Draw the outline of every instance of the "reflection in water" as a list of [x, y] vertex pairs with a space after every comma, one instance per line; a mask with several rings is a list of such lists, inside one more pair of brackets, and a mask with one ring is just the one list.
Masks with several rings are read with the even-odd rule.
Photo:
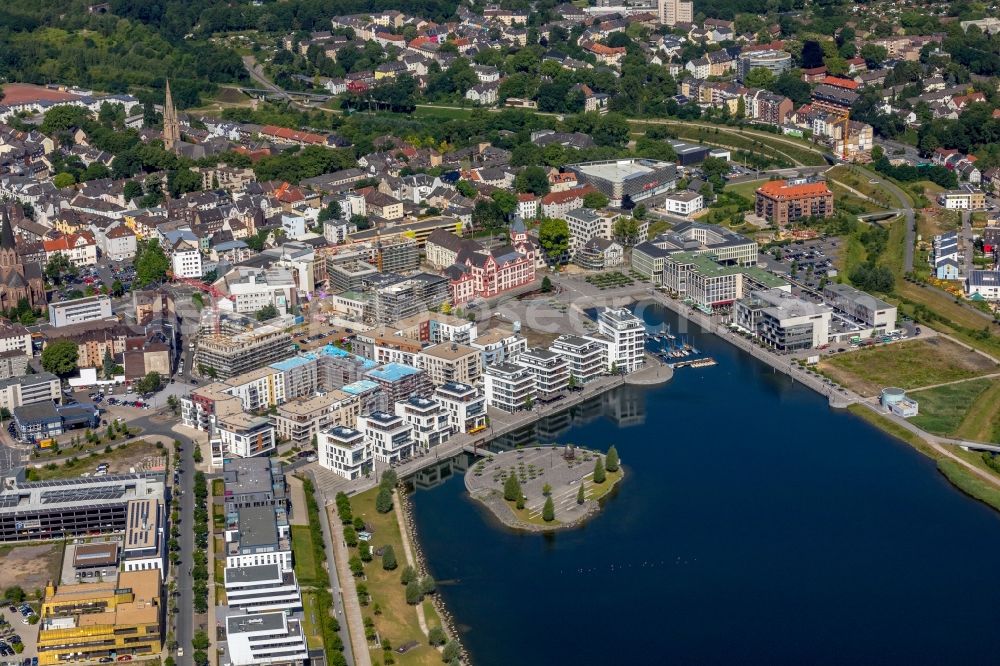
[[[605, 418], [619, 428], [626, 428], [645, 424], [646, 408], [646, 389], [625, 385], [579, 403], [562, 412], [544, 417], [534, 424], [491, 440], [485, 448], [490, 451], [499, 452], [520, 447], [554, 443], [570, 430]], [[405, 479], [415, 490], [426, 490], [439, 486], [456, 474], [467, 471], [475, 456], [463, 452], [453, 457], [444, 459]]]

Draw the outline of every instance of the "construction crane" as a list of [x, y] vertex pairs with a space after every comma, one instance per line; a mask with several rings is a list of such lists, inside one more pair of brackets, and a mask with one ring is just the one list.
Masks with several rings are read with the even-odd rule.
[[841, 138], [842, 140], [842, 159], [846, 162], [848, 158], [848, 151], [849, 129], [850, 118], [849, 112], [842, 117], [834, 122], [834, 126], [842, 126]]
[[195, 279], [176, 276], [172, 276], [173, 280], [179, 283], [187, 285], [202, 292], [209, 294], [212, 298], [212, 307], [214, 322], [214, 331], [217, 336], [221, 331], [221, 326], [220, 313], [218, 303], [220, 299], [226, 299], [235, 302], [235, 296], [223, 292], [211, 284]]

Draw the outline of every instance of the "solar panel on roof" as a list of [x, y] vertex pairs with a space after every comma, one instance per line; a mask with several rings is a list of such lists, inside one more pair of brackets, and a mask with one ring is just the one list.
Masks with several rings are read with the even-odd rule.
[[73, 502], [86, 502], [100, 500], [116, 499], [122, 497], [126, 494], [126, 489], [121, 486], [113, 486], [111, 487], [105, 487], [84, 489], [51, 491], [42, 493], [41, 500], [43, 504]]

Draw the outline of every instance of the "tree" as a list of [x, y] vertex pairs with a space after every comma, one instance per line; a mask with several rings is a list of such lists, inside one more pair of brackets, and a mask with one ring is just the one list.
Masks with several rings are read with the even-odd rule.
[[156, 239], [138, 241], [134, 262], [135, 272], [135, 286], [142, 287], [164, 280], [170, 267], [170, 260], [166, 255]]
[[4, 600], [16, 603], [22, 603], [26, 597], [24, 590], [19, 586], [15, 585], [6, 589], [4, 593]]
[[518, 479], [515, 473], [512, 472], [505, 481], [504, 486], [504, 499], [507, 501], [516, 501], [522, 497], [522, 491]]
[[477, 190], [469, 181], [463, 180], [459, 180], [456, 184], [456, 190], [463, 196], [467, 198], [474, 198], [477, 194]]
[[551, 260], [558, 261], [567, 250], [569, 246], [569, 240], [570, 236], [567, 222], [565, 220], [548, 218], [543, 220], [539, 228], [539, 242], [543, 249]]
[[61, 189], [72, 186], [76, 183], [76, 179], [72, 173], [66, 172], [62, 172], [54, 175], [52, 182], [54, 186]]
[[606, 479], [606, 473], [602, 458], [597, 455], [595, 462], [593, 474], [593, 482], [597, 484], [602, 484]]
[[415, 605], [422, 601], [422, 597], [419, 584], [415, 581], [410, 581], [406, 586], [405, 594], [406, 604]]
[[428, 644], [435, 647], [446, 644], [447, 638], [441, 626], [435, 626], [430, 628], [428, 635]]
[[385, 514], [392, 510], [393, 506], [392, 496], [392, 492], [389, 488], [381, 487], [377, 495], [375, 505], [378, 513]]
[[619, 456], [616, 448], [613, 444], [609, 449], [606, 455], [605, 463], [604, 463], [606, 471], [615, 472], [619, 470]]
[[582, 481], [579, 487], [576, 499], [577, 504], [580, 505], [584, 504], [585, 500], [585, 489]]
[[592, 191], [584, 195], [583, 200], [583, 207], [590, 209], [601, 209], [606, 207], [609, 203], [609, 198], [600, 192]]
[[197, 630], [192, 639], [192, 647], [197, 650], [205, 650], [209, 648], [210, 644], [209, 636], [202, 630]]
[[273, 304], [269, 303], [256, 312], [255, 316], [258, 321], [266, 321], [270, 319], [276, 318], [279, 314], [276, 307]]
[[321, 210], [318, 216], [318, 222], [322, 223], [330, 219], [338, 220], [343, 217], [343, 211], [338, 201], [333, 201]]
[[508, 191], [498, 189], [491, 193], [491, 198], [497, 206], [498, 210], [506, 217], [515, 212], [517, 207], [517, 197], [512, 193]]
[[446, 663], [451, 662], [459, 658], [461, 654], [461, 647], [457, 640], [450, 640], [445, 646], [442, 652], [442, 660]]
[[766, 88], [772, 84], [774, 80], [774, 75], [769, 69], [761, 67], [754, 67], [745, 76], [743, 81], [746, 86], [753, 88]]
[[127, 180], [123, 187], [123, 195], [127, 202], [142, 197], [144, 193], [142, 185], [138, 182], [133, 180]]
[[119, 279], [115, 279], [112, 284], [111, 289], [111, 294], [116, 297], [121, 297], [124, 293], [124, 286]]
[[539, 196], [543, 196], [549, 193], [550, 189], [548, 178], [545, 169], [536, 165], [527, 167], [517, 174], [514, 183], [515, 188], [518, 192], [531, 193]]
[[552, 489], [551, 485], [548, 483], [544, 483], [542, 491], [544, 496], [548, 496], [551, 495]]
[[418, 577], [416, 570], [412, 566], [408, 565], [403, 568], [400, 579], [402, 585], [407, 585], [412, 582], [416, 581]]
[[160, 389], [162, 382], [162, 378], [159, 372], [151, 371], [136, 383], [136, 389], [140, 394], [152, 393]]
[[552, 284], [551, 280], [548, 276], [544, 276], [542, 280], [541, 286], [541, 290], [544, 294], [552, 291]]
[[423, 577], [419, 580], [420, 590], [422, 595], [428, 595], [433, 594], [436, 590], [436, 582], [433, 577], [428, 575]]
[[395, 570], [398, 565], [394, 551], [391, 545], [386, 545], [383, 550], [382, 557], [382, 565], [383, 569], [388, 571]]
[[542, 513], [542, 517], [545, 522], [549, 522], [553, 521], [555, 517], [554, 510], [554, 504], [551, 496], [547, 496], [545, 501]]
[[109, 380], [113, 378], [113, 372], [115, 364], [111, 351], [111, 347], [110, 345], [105, 349], [105, 353], [102, 362], [102, 370], [105, 380]]
[[185, 193], [201, 190], [202, 180], [201, 175], [187, 168], [182, 168], [169, 171], [168, 174], [167, 187], [172, 197], [176, 198]]
[[43, 369], [51, 373], [61, 376], [65, 376], [77, 369], [78, 353], [78, 348], [76, 343], [68, 339], [57, 339], [48, 343], [41, 354], [41, 361]]
[[634, 217], [627, 217], [623, 215], [618, 218], [614, 225], [613, 231], [615, 239], [623, 245], [629, 247], [637, 244], [640, 240], [640, 226], [638, 221]]
[[648, 211], [646, 205], [641, 203], [632, 208], [632, 217], [636, 220], [641, 221], [645, 220]]
[[61, 252], [56, 252], [47, 262], [45, 268], [45, 274], [48, 279], [60, 284], [64, 277], [77, 275], [77, 268], [66, 255]]

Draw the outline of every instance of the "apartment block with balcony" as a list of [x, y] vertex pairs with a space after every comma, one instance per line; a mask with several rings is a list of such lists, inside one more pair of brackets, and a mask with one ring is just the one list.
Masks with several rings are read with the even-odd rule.
[[536, 397], [534, 376], [525, 367], [512, 363], [488, 366], [485, 371], [484, 376], [485, 399], [488, 406], [512, 413], [529, 407], [534, 401]]
[[294, 611], [303, 609], [299, 586], [293, 571], [283, 571], [278, 564], [261, 565], [225, 568], [224, 573], [224, 582], [227, 606], [245, 612]]
[[534, 379], [536, 399], [542, 402], [549, 402], [562, 396], [567, 388], [570, 375], [569, 362], [559, 354], [544, 348], [530, 348], [515, 359], [515, 364], [525, 368]]
[[435, 388], [433, 397], [448, 415], [449, 424], [453, 432], [474, 434], [486, 428], [486, 398], [478, 389], [470, 385], [456, 382], [448, 382]]
[[417, 396], [411, 396], [408, 400], [395, 403], [395, 413], [411, 426], [412, 437], [416, 446], [425, 451], [448, 440], [452, 432], [447, 411], [435, 400]]
[[568, 364], [569, 374], [575, 384], [584, 384], [606, 373], [608, 368], [607, 355], [607, 344], [589, 337], [570, 335], [560, 335], [548, 349], [566, 360]]
[[361, 400], [356, 396], [339, 389], [335, 389], [308, 397], [299, 398], [279, 406], [276, 414], [273, 418], [278, 435], [299, 448], [310, 446], [314, 437], [332, 426], [343, 426], [354, 427], [357, 419], [361, 412]]
[[318, 461], [321, 466], [334, 472], [347, 479], [357, 479], [371, 472], [373, 467], [373, 454], [364, 433], [351, 427], [337, 426], [321, 432], [318, 438]]
[[482, 356], [479, 350], [473, 347], [453, 342], [447, 342], [425, 348], [416, 355], [416, 365], [427, 373], [427, 376], [433, 384], [438, 385], [453, 381], [468, 384], [475, 384], [479, 382], [482, 374]]
[[359, 417], [357, 421], [357, 429], [363, 433], [368, 444], [371, 448], [374, 459], [379, 462], [389, 464], [401, 462], [410, 458], [414, 455], [414, 442], [412, 436], [412, 428], [402, 417], [384, 412], [375, 412], [370, 415]]
[[627, 373], [635, 372], [645, 364], [645, 326], [643, 320], [625, 308], [608, 308], [601, 311], [598, 316], [598, 328], [600, 335], [608, 340], [608, 368]]

